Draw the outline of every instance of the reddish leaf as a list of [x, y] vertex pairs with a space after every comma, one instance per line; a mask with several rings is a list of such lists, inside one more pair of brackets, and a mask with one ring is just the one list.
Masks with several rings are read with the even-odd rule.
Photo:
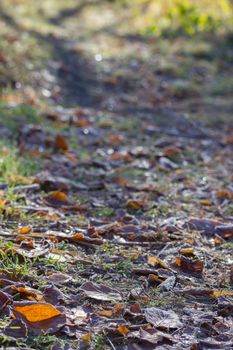
[[59, 150], [66, 151], [70, 148], [69, 147], [67, 140], [61, 135], [57, 135], [55, 139], [54, 145], [55, 147], [55, 149]]

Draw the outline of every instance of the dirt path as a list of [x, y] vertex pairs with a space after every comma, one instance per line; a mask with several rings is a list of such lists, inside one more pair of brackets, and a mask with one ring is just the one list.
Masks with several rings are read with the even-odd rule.
[[[11, 153], [11, 145], [2, 148], [1, 209], [2, 222], [0, 303], [4, 314], [1, 343], [15, 348], [50, 349], [114, 349], [122, 350], [151, 349], [232, 349], [233, 278], [232, 251], [233, 216], [232, 157], [233, 136], [231, 87], [232, 49], [228, 38], [202, 36], [192, 38], [183, 36], [155, 38], [137, 35], [125, 30], [125, 11], [116, 14], [114, 5], [95, 1], [86, 2], [73, 7], [65, 6], [53, 13], [46, 1], [39, 15], [34, 13], [30, 22], [25, 11], [17, 18], [9, 11], [1, 10], [1, 21], [14, 32], [3, 35], [5, 42], [2, 57], [7, 54], [8, 44], [14, 34], [21, 45], [25, 63], [20, 73], [13, 70], [16, 89], [3, 94], [1, 110], [1, 134], [17, 140], [18, 156]], [[22, 169], [26, 160], [37, 168], [28, 177]], [[23, 110], [20, 104], [22, 96], [28, 104]], [[4, 68], [13, 63], [7, 57]], [[29, 42], [34, 51], [28, 52]], [[11, 50], [16, 50], [18, 46], [11, 45]], [[24, 39], [27, 47], [23, 53]], [[23, 163], [13, 167], [16, 161]]]

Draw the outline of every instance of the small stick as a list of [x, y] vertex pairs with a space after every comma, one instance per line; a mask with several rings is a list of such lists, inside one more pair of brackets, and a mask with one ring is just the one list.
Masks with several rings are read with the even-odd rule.
[[114, 345], [111, 340], [107, 337], [107, 339], [109, 343], [113, 350], [117, 350], [116, 349]]

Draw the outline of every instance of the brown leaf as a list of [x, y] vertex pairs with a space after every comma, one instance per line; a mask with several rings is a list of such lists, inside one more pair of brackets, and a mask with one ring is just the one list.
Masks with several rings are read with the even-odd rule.
[[145, 204], [145, 202], [143, 201], [133, 200], [131, 200], [127, 202], [127, 208], [133, 210], [139, 210], [143, 208], [144, 208]]
[[78, 233], [71, 237], [67, 237], [71, 242], [80, 243], [85, 243], [90, 244], [101, 245], [103, 244], [103, 240], [100, 238], [92, 238], [84, 236], [84, 234], [82, 233]]
[[57, 136], [56, 134], [54, 145], [55, 149], [58, 150], [67, 151], [69, 148], [68, 142], [67, 141], [63, 136], [58, 134]]
[[105, 301], [123, 300], [122, 299], [121, 294], [116, 290], [104, 285], [98, 285], [92, 282], [85, 282], [80, 288], [87, 296], [93, 299]]
[[42, 293], [40, 293], [32, 289], [23, 287], [12, 286], [12, 290], [18, 293], [20, 293], [21, 296], [33, 301], [44, 301], [44, 299]]
[[113, 308], [109, 310], [110, 309], [106, 310], [101, 310], [97, 312], [98, 315], [108, 317], [112, 317], [120, 314], [124, 308], [124, 304], [116, 304]]
[[196, 259], [194, 260], [187, 257], [181, 256], [177, 257], [176, 256], [175, 263], [176, 265], [181, 268], [184, 272], [191, 273], [203, 273], [204, 263], [202, 260]]
[[219, 236], [224, 238], [225, 239], [233, 237], [233, 225], [227, 224], [229, 225], [225, 225], [217, 226], [215, 229], [215, 233]]
[[173, 157], [179, 154], [180, 154], [181, 150], [179, 148], [172, 146], [168, 146], [164, 148], [163, 151], [163, 155], [166, 157]]
[[157, 328], [168, 328], [166, 329], [173, 328], [178, 328], [182, 327], [182, 323], [179, 319], [179, 317], [175, 312], [171, 310], [167, 311], [157, 308], [153, 307], [149, 308], [145, 308], [145, 317], [147, 321], [148, 322], [152, 324]]
[[184, 224], [184, 228], [186, 228], [190, 230], [195, 230], [200, 231], [207, 235], [208, 236], [213, 236], [215, 233], [215, 228], [220, 225], [222, 225], [222, 221], [207, 219], [192, 218]]
[[216, 194], [217, 198], [222, 199], [227, 199], [232, 200], [233, 198], [233, 192], [230, 191], [226, 189], [222, 189], [224, 190], [219, 190]]

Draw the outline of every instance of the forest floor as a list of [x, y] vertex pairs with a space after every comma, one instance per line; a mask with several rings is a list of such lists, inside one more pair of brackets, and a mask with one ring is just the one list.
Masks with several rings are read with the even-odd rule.
[[0, 244], [0, 284], [1, 325], [0, 342], [3, 348], [26, 349], [106, 349], [110, 350], [167, 349], [232, 349], [233, 343], [233, 240], [233, 114], [233, 64], [232, 36], [212, 34], [162, 36], [158, 38], [133, 33], [127, 21], [127, 14], [115, 5], [101, 1], [85, 1], [81, 2], [52, 0], [39, 3], [32, 8], [20, 2], [13, 7], [1, 5], [0, 14], [1, 31], [0, 52], [0, 133], [1, 137], [0, 188], [1, 239]]

